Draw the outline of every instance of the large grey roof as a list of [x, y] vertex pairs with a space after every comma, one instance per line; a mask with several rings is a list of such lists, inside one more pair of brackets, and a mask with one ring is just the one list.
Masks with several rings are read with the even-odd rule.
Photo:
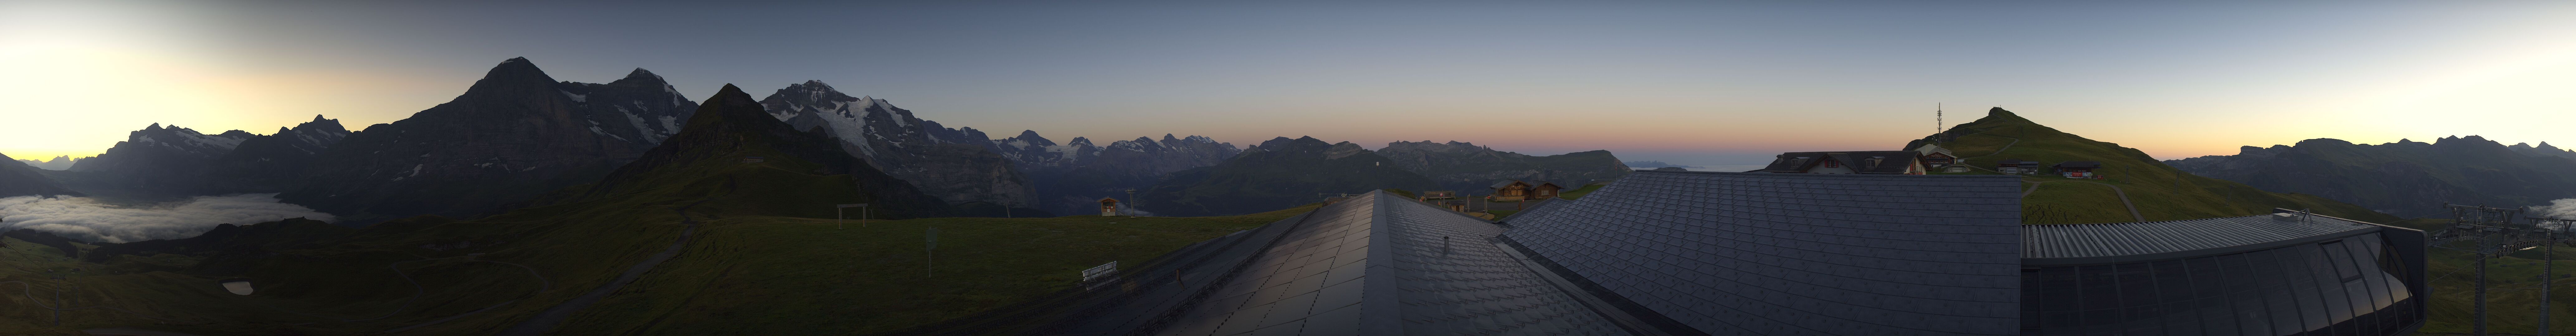
[[1189, 304], [1160, 335], [1376, 335], [1525, 334], [1620, 335], [1627, 334], [1485, 238], [1502, 233], [1500, 226], [1375, 191], [1312, 212], [1276, 244], [1255, 247], [1268, 249], [1202, 300]]
[[1578, 200], [1560, 201], [1510, 217], [1504, 237], [1614, 298], [1703, 333], [1715, 335], [2017, 335], [2020, 272], [2019, 176], [1936, 176], [1636, 171]]
[[2263, 215], [2166, 221], [2117, 223], [2028, 225], [2023, 227], [2023, 256], [2035, 264], [2085, 264], [2204, 255], [2225, 254], [2308, 242], [2378, 231], [2382, 226], [2327, 216], [2292, 213], [2277, 213]]

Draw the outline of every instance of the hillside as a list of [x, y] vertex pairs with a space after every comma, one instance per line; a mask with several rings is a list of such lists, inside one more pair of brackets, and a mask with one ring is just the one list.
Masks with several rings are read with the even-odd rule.
[[[1188, 244], [1288, 217], [1305, 208], [1239, 217], [1189, 218], [1069, 217], [1055, 218], [937, 218], [836, 224], [832, 204], [871, 203], [876, 218], [906, 218], [954, 210], [839, 152], [835, 141], [816, 132], [799, 132], [765, 115], [747, 95], [729, 85], [692, 116], [685, 129], [597, 183], [558, 190], [534, 206], [467, 222], [422, 215], [352, 230], [297, 221], [239, 226], [197, 238], [109, 245], [62, 243], [106, 263], [75, 259], [55, 247], [11, 236], [0, 250], [0, 283], [25, 283], [27, 290], [0, 293], [0, 334], [75, 334], [82, 328], [129, 327], [209, 335], [526, 334], [571, 330], [660, 335], [868, 333], [955, 317], [1069, 287], [1079, 270], [1110, 261], [1139, 262]], [[933, 225], [942, 228], [936, 264], [924, 264], [922, 232]], [[226, 294], [216, 279], [251, 278], [254, 295]], [[46, 308], [58, 304], [95, 308], [64, 311], [58, 327]], [[763, 162], [744, 162], [744, 156], [764, 156]]]
[[1460, 195], [1482, 195], [1491, 193], [1485, 189], [1495, 182], [1507, 180], [1532, 180], [1553, 182], [1570, 187], [1598, 181], [1605, 181], [1626, 175], [1632, 170], [1606, 150], [1599, 150], [1544, 156], [1536, 156], [1495, 150], [1470, 143], [1453, 141], [1445, 143], [1398, 141], [1389, 144], [1376, 153], [1392, 160], [1392, 164], [1433, 179], [1442, 189], [1459, 191]]
[[1137, 208], [1163, 216], [1205, 216], [1246, 214], [1276, 210], [1320, 201], [1323, 194], [1360, 193], [1380, 189], [1437, 190], [1438, 182], [1391, 164], [1392, 160], [1348, 142], [1330, 144], [1308, 136], [1295, 139], [1278, 137], [1247, 149], [1243, 153], [1215, 166], [1196, 168], [1173, 173], [1150, 188], [1139, 191]]
[[2376, 145], [2358, 144], [2336, 139], [2311, 139], [2298, 142], [2295, 146], [2243, 147], [2238, 155], [2196, 157], [2165, 162], [2198, 175], [2239, 182], [2269, 191], [2313, 194], [2382, 211], [2411, 216], [2440, 212], [2442, 202], [2510, 207], [2546, 205], [2552, 200], [2576, 198], [2576, 175], [2567, 172], [2576, 168], [2576, 159], [2558, 155], [2567, 153], [2545, 143], [2537, 148], [2521, 144], [2509, 146], [2477, 136], [2438, 138], [2433, 144], [2408, 140]]
[[423, 214], [467, 219], [523, 206], [526, 200], [564, 187], [593, 182], [670, 136], [697, 106], [673, 90], [662, 77], [640, 69], [606, 85], [557, 80], [525, 58], [510, 58], [495, 66], [454, 99], [393, 122], [368, 126], [316, 154], [299, 183], [276, 196], [283, 201], [338, 215], [343, 225], [360, 225]]
[[[2148, 221], [2255, 215], [2271, 212], [2272, 208], [2311, 209], [2322, 214], [2373, 222], [2388, 222], [2399, 218], [2314, 195], [2273, 193], [2239, 183], [2188, 174], [2138, 150], [2059, 131], [1995, 107], [1983, 118], [1950, 129], [1956, 141], [1937, 143], [1961, 156], [1965, 164], [1991, 169], [2001, 159], [2023, 159], [2050, 165], [2066, 161], [2100, 161], [2104, 166], [2096, 171], [2108, 178], [2099, 180], [2078, 180], [2047, 176], [2030, 178], [2037, 188], [2024, 198], [2024, 224], [2127, 222], [2143, 216]], [[2121, 202], [2122, 195], [2138, 209], [2134, 218]], [[1930, 141], [1931, 137], [1910, 142], [1904, 148], [1913, 148]]]
[[0, 197], [24, 196], [33, 195], [68, 195], [77, 196], [81, 194], [65, 188], [55, 181], [45, 175], [37, 168], [8, 157], [4, 154], [0, 154]]

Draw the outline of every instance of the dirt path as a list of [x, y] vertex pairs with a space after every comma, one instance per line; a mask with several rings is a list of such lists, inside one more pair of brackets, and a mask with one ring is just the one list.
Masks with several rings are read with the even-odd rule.
[[2116, 185], [2087, 181], [2039, 181], [2033, 182], [2031, 186], [2022, 193], [2021, 197], [2026, 198], [2037, 190], [2040, 184], [2056, 182], [2081, 182], [2092, 183], [2106, 186], [2112, 188], [2123, 204], [2132, 215], [2136, 222], [2147, 222], [2131, 201], [2125, 194], [2125, 191]]
[[539, 335], [551, 330], [566, 320], [573, 314], [603, 299], [623, 286], [635, 281], [660, 263], [676, 257], [685, 247], [698, 223], [689, 217], [684, 210], [707, 201], [703, 200], [675, 209], [683, 219], [684, 226], [679, 238], [662, 251], [632, 266], [617, 278], [576, 298], [549, 308], [533, 317], [496, 334], [515, 336], [519, 335], [532, 336]]

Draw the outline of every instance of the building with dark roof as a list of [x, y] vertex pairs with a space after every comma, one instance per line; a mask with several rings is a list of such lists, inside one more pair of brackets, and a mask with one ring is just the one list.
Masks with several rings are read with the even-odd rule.
[[2302, 213], [2158, 222], [2021, 226], [2020, 177], [2005, 175], [1934, 176], [1637, 171], [1576, 200], [1551, 201], [1495, 224], [1377, 190], [1288, 219], [1192, 245], [1124, 270], [1109, 280], [972, 316], [902, 331], [895, 334], [1354, 335], [2067, 335], [2092, 333], [2246, 335], [2389, 335], [2410, 332], [2424, 322], [2423, 232]]
[[2093, 171], [2103, 166], [2099, 161], [2066, 161], [2051, 166], [2060, 176], [2071, 178], [2078, 178], [2097, 179], [2101, 177]]
[[2019, 331], [2019, 177], [1998, 175], [1912, 176], [1639, 171], [1574, 201], [1559, 202], [1517, 214], [1504, 222], [1514, 227], [1501, 238], [1548, 261], [1550, 268], [1621, 304], [1636, 315], [1661, 316], [1668, 333], [1723, 335], [2010, 335]]
[[1847, 152], [1789, 152], [1776, 156], [1774, 161], [1760, 171], [1774, 173], [1849, 174], [1901, 174], [1920, 175], [1928, 171], [1922, 163], [1919, 151], [1851, 151]]
[[2026, 160], [2006, 158], [1997, 161], [1995, 171], [2008, 174], [2034, 174], [2039, 171], [2040, 166], [2039, 162]]
[[2227, 335], [2396, 335], [2410, 333], [2425, 321], [2427, 281], [2423, 267], [2426, 244], [2424, 232], [2280, 209], [2269, 215], [2130, 223], [2030, 225], [2023, 226], [2022, 335], [2080, 335], [2105, 333]]

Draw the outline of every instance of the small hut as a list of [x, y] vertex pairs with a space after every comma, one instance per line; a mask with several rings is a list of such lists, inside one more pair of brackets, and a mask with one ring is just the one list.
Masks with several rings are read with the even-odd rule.
[[1098, 201], [1100, 204], [1100, 212], [1101, 216], [1119, 216], [1119, 200], [1112, 198], [1103, 198]]
[[1528, 181], [1529, 187], [1528, 199], [1535, 200], [1543, 200], [1556, 198], [1559, 190], [1564, 189], [1560, 185], [1544, 181]]
[[2052, 166], [2061, 176], [2069, 178], [2092, 179], [2099, 179], [2102, 177], [2094, 171], [2103, 165], [2097, 161], [2066, 161]]
[[2025, 174], [2023, 175], [2035, 174], [2041, 167], [2038, 162], [2016, 159], [2003, 159], [1996, 162], [1997, 167], [1996, 171], [2008, 174]]
[[1528, 192], [1531, 186], [1527, 183], [1516, 180], [1506, 180], [1489, 186], [1490, 194], [1485, 198], [1489, 201], [1520, 201], [1528, 199]]

